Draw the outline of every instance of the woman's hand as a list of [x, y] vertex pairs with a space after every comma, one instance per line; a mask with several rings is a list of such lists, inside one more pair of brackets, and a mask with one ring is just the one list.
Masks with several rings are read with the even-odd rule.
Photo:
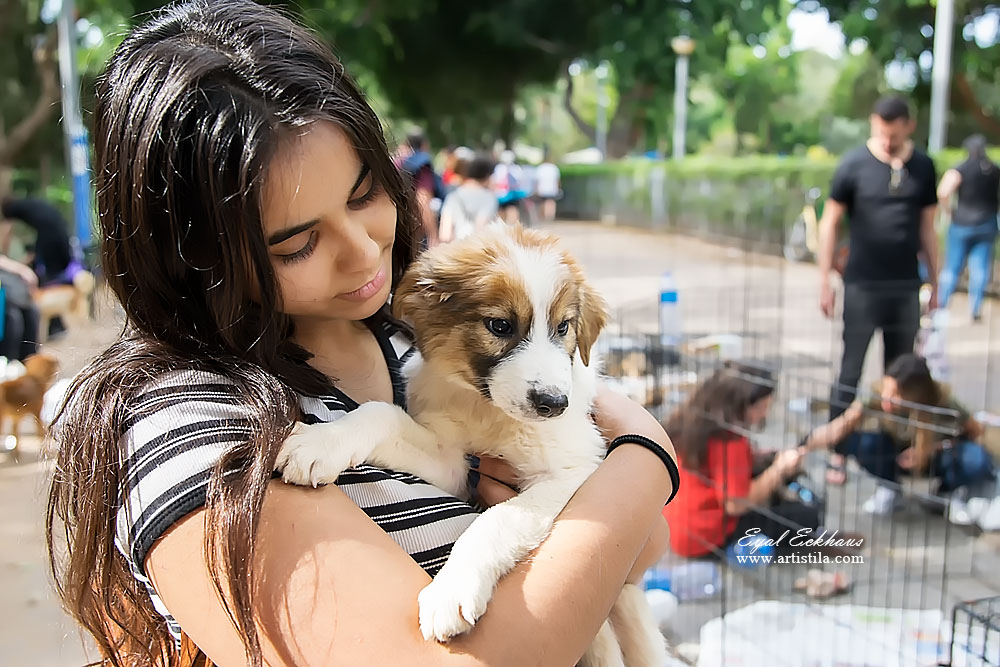
[[788, 479], [792, 477], [800, 471], [804, 452], [802, 448], [796, 448], [781, 451], [777, 454], [772, 465], [776, 470], [782, 479]]
[[594, 420], [605, 439], [609, 441], [623, 434], [638, 434], [649, 438], [664, 447], [670, 455], [674, 456], [673, 448], [662, 426], [644, 407], [632, 400], [612, 390], [605, 385], [599, 384], [593, 407]]

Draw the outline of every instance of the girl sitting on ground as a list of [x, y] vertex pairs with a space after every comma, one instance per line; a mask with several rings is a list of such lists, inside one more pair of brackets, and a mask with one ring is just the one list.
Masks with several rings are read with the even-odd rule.
[[854, 456], [863, 468], [880, 480], [874, 495], [862, 505], [863, 512], [875, 514], [887, 514], [898, 504], [898, 475], [904, 471], [914, 474], [928, 473], [937, 479], [936, 494], [944, 496], [955, 494], [968, 495], [990, 494], [995, 469], [989, 453], [976, 440], [982, 436], [983, 428], [953, 396], [948, 388], [934, 380], [924, 359], [914, 354], [906, 354], [899, 357], [890, 365], [881, 381], [874, 386], [872, 397], [865, 401], [856, 401], [842, 416], [815, 430], [806, 441], [806, 449], [832, 448], [835, 443], [845, 440], [845, 453]]
[[754, 530], [775, 540], [791, 528], [792, 534], [803, 528], [814, 530], [820, 525], [819, 508], [779, 498], [779, 491], [799, 472], [804, 449], [799, 448], [781, 451], [766, 465], [755, 465], [754, 454], [745, 431], [763, 426], [776, 388], [773, 376], [767, 370], [742, 364], [728, 363], [702, 384], [687, 403], [673, 414], [666, 425], [679, 459], [681, 480], [677, 497], [664, 511], [671, 528], [671, 548], [677, 554], [688, 557], [702, 556], [723, 548]]

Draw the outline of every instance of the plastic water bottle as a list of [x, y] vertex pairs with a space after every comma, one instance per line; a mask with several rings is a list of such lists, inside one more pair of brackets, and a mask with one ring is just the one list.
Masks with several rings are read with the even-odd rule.
[[675, 346], [680, 342], [682, 333], [682, 325], [678, 299], [678, 291], [671, 272], [667, 271], [661, 275], [659, 293], [659, 319], [661, 342], [665, 345]]
[[668, 623], [675, 614], [679, 603], [678, 598], [671, 592], [672, 576], [671, 568], [665, 557], [644, 573], [642, 585], [647, 602], [659, 626], [662, 627]]
[[706, 598], [715, 595], [720, 587], [720, 577], [718, 565], [710, 561], [691, 561], [675, 566], [671, 571], [671, 591], [681, 602]]
[[798, 482], [792, 481], [794, 482], [789, 483], [787, 487], [789, 491], [796, 495], [802, 503], [809, 505], [813, 504], [815, 500], [815, 494], [808, 488], [802, 485]]
[[774, 546], [769, 543], [769, 538], [763, 535], [757, 535], [750, 539], [740, 538], [733, 542], [727, 549], [727, 556], [732, 564], [742, 568], [753, 569], [765, 566], [769, 561], [774, 552]]

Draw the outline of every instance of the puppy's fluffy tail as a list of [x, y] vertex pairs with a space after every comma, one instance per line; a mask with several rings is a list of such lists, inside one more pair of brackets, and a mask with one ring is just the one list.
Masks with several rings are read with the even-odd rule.
[[625, 664], [629, 667], [661, 667], [666, 664], [668, 658], [667, 643], [649, 606], [642, 589], [637, 585], [626, 584], [612, 609], [610, 620], [620, 644]]

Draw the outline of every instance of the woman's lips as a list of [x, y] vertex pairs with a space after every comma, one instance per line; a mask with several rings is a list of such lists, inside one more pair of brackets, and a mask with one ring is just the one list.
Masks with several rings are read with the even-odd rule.
[[364, 301], [376, 295], [382, 288], [386, 281], [385, 269], [381, 267], [373, 279], [361, 287], [356, 290], [339, 295], [341, 298], [354, 301]]

